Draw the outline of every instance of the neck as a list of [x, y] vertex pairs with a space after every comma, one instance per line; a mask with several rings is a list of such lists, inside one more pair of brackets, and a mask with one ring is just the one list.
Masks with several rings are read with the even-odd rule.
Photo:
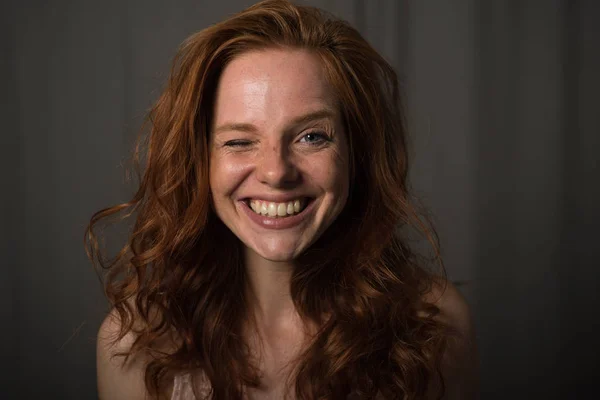
[[284, 326], [297, 316], [290, 292], [290, 282], [293, 269], [293, 264], [289, 262], [278, 262], [266, 260], [250, 249], [245, 250], [245, 264], [248, 278], [246, 288], [246, 293], [251, 311], [255, 317], [258, 327], [273, 328]]

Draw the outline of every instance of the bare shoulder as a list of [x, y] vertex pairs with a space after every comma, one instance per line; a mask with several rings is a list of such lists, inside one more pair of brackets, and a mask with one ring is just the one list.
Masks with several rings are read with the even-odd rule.
[[425, 295], [425, 300], [436, 305], [440, 310], [440, 314], [438, 318], [463, 334], [467, 335], [471, 333], [473, 329], [471, 310], [466, 300], [462, 294], [452, 282], [439, 278], [434, 281], [431, 291]]
[[121, 322], [117, 313], [113, 309], [104, 320], [99, 329], [97, 340], [97, 377], [99, 400], [113, 400], [128, 399], [135, 400], [148, 399], [144, 381], [145, 360], [140, 357], [134, 358], [123, 365], [123, 358], [114, 355], [130, 349], [135, 339], [134, 333], [129, 332], [121, 339], [117, 341], [121, 328]]
[[443, 360], [443, 373], [446, 386], [446, 394], [443, 398], [448, 400], [461, 399], [478, 399], [478, 379], [479, 363], [474, 325], [472, 319], [471, 309], [466, 300], [457, 287], [452, 282], [439, 279], [434, 282], [431, 292], [427, 294], [425, 300], [436, 305], [440, 309], [439, 320], [445, 323], [455, 330], [458, 335], [450, 340]]

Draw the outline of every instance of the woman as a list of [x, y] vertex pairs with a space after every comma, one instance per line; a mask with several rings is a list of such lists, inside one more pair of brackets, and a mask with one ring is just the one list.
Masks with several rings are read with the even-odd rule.
[[397, 79], [390, 65], [351, 27], [312, 8], [294, 6], [285, 0], [265, 1], [190, 37], [180, 49], [167, 87], [150, 114], [151, 129], [140, 188], [130, 202], [98, 212], [90, 223], [88, 247], [92, 258], [102, 264], [92, 229], [99, 220], [126, 210], [135, 214], [135, 226], [120, 256], [107, 266], [106, 292], [114, 308], [102, 325], [98, 337], [98, 385], [101, 399], [141, 399], [145, 398], [200, 399], [340, 399], [353, 398], [420, 399], [428, 398], [472, 399], [476, 361], [468, 307], [451, 283], [429, 271], [405, 241], [406, 228], [415, 227], [428, 237], [437, 255], [435, 235], [419, 217], [407, 187], [407, 155]]

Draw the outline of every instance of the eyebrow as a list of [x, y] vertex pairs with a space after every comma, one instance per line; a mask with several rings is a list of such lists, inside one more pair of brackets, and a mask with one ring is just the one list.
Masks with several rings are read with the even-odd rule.
[[[317, 111], [311, 112], [301, 116], [297, 117], [292, 121], [291, 125], [299, 125], [304, 124], [318, 120], [330, 118], [335, 118], [335, 112], [330, 109], [322, 109]], [[259, 130], [253, 125], [249, 123], [225, 123], [216, 128], [213, 132], [215, 134], [224, 131], [235, 131], [248, 132], [252, 133]]]

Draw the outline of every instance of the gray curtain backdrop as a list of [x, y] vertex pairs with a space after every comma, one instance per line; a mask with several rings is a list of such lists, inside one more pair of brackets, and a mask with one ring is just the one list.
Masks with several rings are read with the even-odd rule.
[[[478, 336], [483, 399], [591, 398], [598, 378], [598, 259], [600, 114], [598, 98], [600, 91], [600, 1], [534, 0], [520, 1], [314, 0], [306, 3], [320, 6], [352, 22], [395, 66], [403, 79], [414, 146], [412, 175], [415, 188], [436, 217], [450, 278], [469, 282], [461, 288], [472, 307]], [[99, 208], [126, 200], [132, 189], [123, 184], [123, 165], [146, 110], [158, 96], [177, 46], [185, 37], [253, 3], [241, 0], [168, 2], [155, 0], [116, 2], [23, 0], [3, 2], [0, 6], [1, 135], [2, 275], [0, 290], [2, 372], [0, 376], [1, 399], [90, 399], [95, 397], [95, 335], [106, 308], [99, 282], [84, 254], [81, 237], [91, 214]]]

